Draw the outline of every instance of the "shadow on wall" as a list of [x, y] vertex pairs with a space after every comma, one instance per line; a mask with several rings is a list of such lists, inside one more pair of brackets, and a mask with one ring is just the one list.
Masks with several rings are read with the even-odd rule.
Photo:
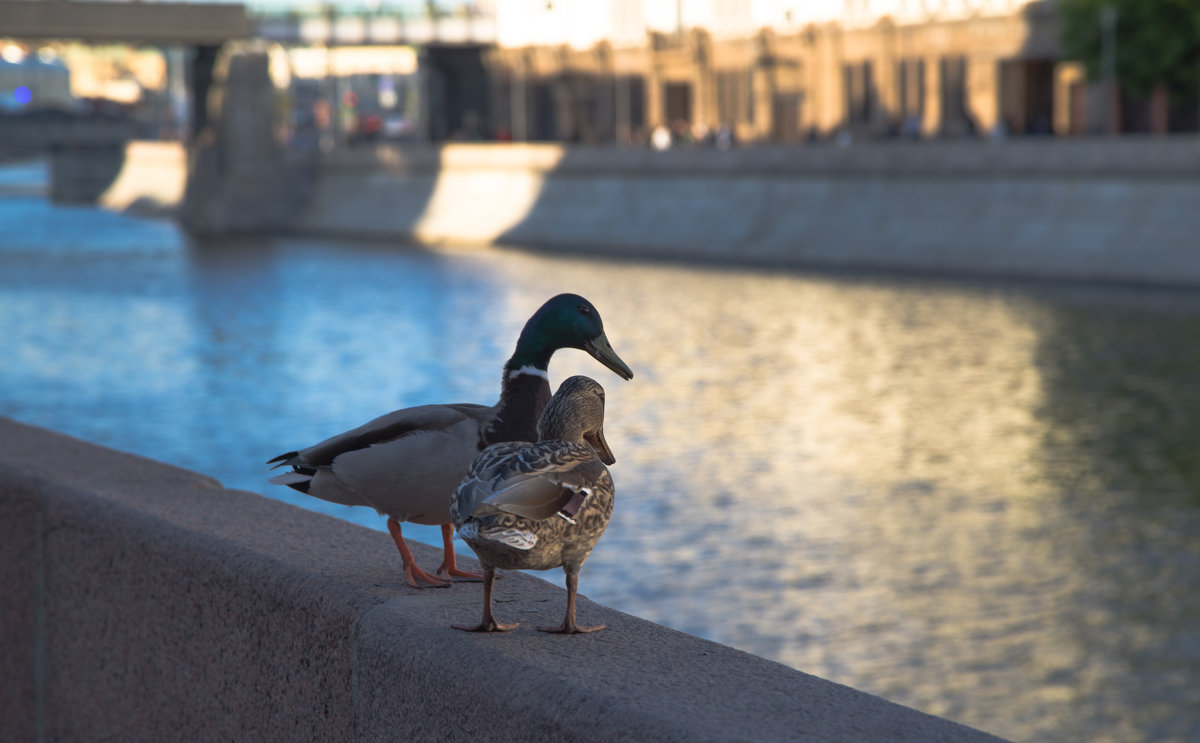
[[301, 233], [435, 245], [494, 244], [527, 216], [546, 194], [543, 181], [558, 165], [564, 150], [557, 145], [462, 145], [440, 147], [382, 145], [372, 149], [356, 148], [336, 152], [322, 159], [314, 196], [296, 216], [291, 229]]
[[95, 113], [86, 114], [55, 110], [43, 110], [28, 113], [0, 115], [0, 147], [5, 155], [34, 157], [47, 156], [50, 164], [50, 196], [57, 203], [94, 203], [114, 182], [124, 167], [126, 145], [133, 138], [134, 120], [124, 116]]
[[94, 204], [113, 185], [125, 165], [126, 147], [124, 142], [99, 145], [76, 145], [69, 143], [57, 143], [50, 149], [50, 197], [55, 203], [78, 204]]

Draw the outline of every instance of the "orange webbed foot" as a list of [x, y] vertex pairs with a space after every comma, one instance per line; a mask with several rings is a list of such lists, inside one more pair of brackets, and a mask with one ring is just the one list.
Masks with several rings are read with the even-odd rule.
[[409, 585], [415, 588], [438, 587], [450, 587], [450, 580], [429, 574], [417, 566], [413, 562], [405, 566], [405, 573], [406, 579]]
[[455, 566], [448, 566], [444, 561], [435, 572], [439, 577], [444, 573], [451, 578], [460, 578], [465, 581], [478, 582], [483, 580], [483, 574], [459, 569]]

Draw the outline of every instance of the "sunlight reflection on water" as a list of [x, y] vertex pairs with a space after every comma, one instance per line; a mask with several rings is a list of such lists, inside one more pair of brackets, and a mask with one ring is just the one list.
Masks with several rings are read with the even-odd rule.
[[[600, 308], [613, 346], [638, 375], [623, 383], [580, 351], [559, 352], [551, 367], [552, 382], [583, 372], [605, 384], [618, 504], [613, 524], [585, 568], [580, 587], [593, 600], [1019, 740], [1182, 741], [1200, 737], [1200, 542], [1200, 481], [1193, 455], [1200, 401], [1193, 387], [1200, 300], [1190, 293], [782, 274], [554, 259], [511, 252], [436, 254], [297, 240], [189, 248], [169, 224], [0, 198], [0, 224], [38, 223], [38, 230], [0, 241], [0, 413], [205, 472], [226, 483], [380, 528], [375, 513], [318, 502], [266, 483], [265, 459], [348, 428], [396, 407], [435, 401], [494, 401], [501, 366], [529, 312], [555, 292], [577, 290]], [[437, 530], [408, 526], [405, 531], [436, 544]]]

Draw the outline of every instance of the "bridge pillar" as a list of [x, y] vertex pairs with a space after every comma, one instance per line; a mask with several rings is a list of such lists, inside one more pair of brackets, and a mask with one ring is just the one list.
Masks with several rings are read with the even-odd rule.
[[199, 135], [208, 123], [208, 96], [214, 77], [214, 68], [220, 49], [219, 45], [203, 44], [192, 46], [187, 67], [187, 84], [191, 99], [191, 106], [189, 139], [193, 139]]
[[268, 233], [285, 228], [312, 183], [314, 161], [309, 157], [286, 157], [274, 134], [275, 90], [268, 72], [268, 58], [265, 53], [226, 46], [216, 64], [210, 67], [194, 64], [193, 70], [211, 69], [211, 95], [205, 96], [213, 108], [204, 107], [203, 127], [195, 132], [189, 148], [189, 168], [185, 199], [179, 214], [180, 222], [194, 234], [217, 237], [234, 234]]

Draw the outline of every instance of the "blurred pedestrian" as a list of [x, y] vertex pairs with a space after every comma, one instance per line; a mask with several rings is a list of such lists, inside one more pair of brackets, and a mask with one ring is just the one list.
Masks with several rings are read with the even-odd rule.
[[671, 133], [666, 126], [660, 124], [654, 128], [651, 137], [651, 145], [654, 150], [660, 151], [664, 151], [670, 148], [672, 143]]

